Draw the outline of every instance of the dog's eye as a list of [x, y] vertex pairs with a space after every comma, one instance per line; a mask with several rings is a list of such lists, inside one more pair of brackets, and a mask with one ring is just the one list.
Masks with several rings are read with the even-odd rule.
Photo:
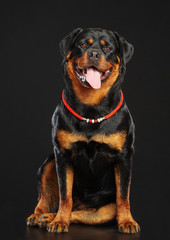
[[87, 48], [88, 44], [87, 46], [87, 43], [84, 43], [80, 44], [80, 47], [83, 48]]
[[111, 50], [111, 48], [109, 47], [104, 47], [104, 49], [105, 51], [110, 52]]

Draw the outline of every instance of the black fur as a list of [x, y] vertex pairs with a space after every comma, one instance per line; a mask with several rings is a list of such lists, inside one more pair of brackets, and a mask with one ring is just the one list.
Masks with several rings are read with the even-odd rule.
[[[114, 166], [119, 166], [121, 177], [121, 190], [122, 198], [126, 198], [127, 194], [127, 189], [131, 173], [131, 163], [134, 150], [134, 124], [125, 101], [116, 114], [110, 118], [102, 122], [94, 124], [89, 124], [78, 119], [67, 110], [62, 101], [58, 105], [54, 113], [52, 120], [52, 136], [58, 176], [60, 185], [61, 199], [66, 200], [66, 189], [65, 168], [66, 164], [70, 164], [74, 170], [73, 199], [78, 198], [89, 207], [94, 207], [98, 208], [108, 203], [115, 202], [116, 196], [116, 191], [114, 171]], [[60, 46], [63, 57], [63, 61], [65, 88], [65, 99], [74, 110], [80, 115], [87, 118], [92, 118], [96, 119], [106, 115], [112, 111], [118, 104], [120, 100], [120, 91], [126, 69], [126, 65], [133, 55], [133, 46], [123, 39], [118, 33], [97, 28], [91, 28], [83, 30], [79, 28], [75, 30], [61, 41]], [[67, 61], [66, 57], [70, 50], [72, 51], [70, 58], [74, 58], [81, 57], [87, 49], [81, 49], [79, 45], [89, 38], [94, 38], [94, 44], [90, 48], [99, 49], [108, 61], [118, 63], [117, 56], [120, 58], [120, 71], [118, 79], [101, 102], [97, 105], [91, 106], [81, 103], [74, 91], [72, 85], [72, 81], [70, 80], [66, 70]], [[77, 142], [72, 145], [71, 149], [61, 153], [59, 142], [56, 137], [56, 131], [60, 129], [75, 133], [82, 133], [88, 138], [99, 133], [104, 134], [108, 134], [115, 133], [119, 131], [127, 131], [127, 138], [122, 152], [110, 148], [107, 144], [103, 144], [92, 141], [86, 142]], [[99, 43], [101, 36], [112, 49], [112, 52], [104, 52]]]
[[37, 183], [38, 193], [38, 198], [40, 198], [41, 194], [41, 176], [43, 175], [44, 169], [44, 168], [46, 165], [47, 164], [53, 160], [54, 160], [55, 157], [54, 154], [50, 154], [48, 157], [41, 166], [38, 170], [37, 175], [38, 179]]

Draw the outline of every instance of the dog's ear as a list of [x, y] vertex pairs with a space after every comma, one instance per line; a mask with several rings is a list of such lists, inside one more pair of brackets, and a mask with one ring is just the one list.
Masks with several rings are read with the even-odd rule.
[[60, 50], [63, 57], [63, 64], [66, 60], [67, 54], [68, 54], [74, 42], [74, 41], [80, 32], [84, 31], [83, 30], [82, 28], [76, 28], [78, 29], [74, 29], [71, 33], [61, 40], [60, 45]]
[[129, 62], [132, 57], [134, 52], [134, 48], [132, 44], [129, 43], [122, 37], [116, 32], [114, 32], [115, 35], [118, 42], [119, 48], [119, 53], [122, 60], [123, 67], [126, 68], [126, 64]]

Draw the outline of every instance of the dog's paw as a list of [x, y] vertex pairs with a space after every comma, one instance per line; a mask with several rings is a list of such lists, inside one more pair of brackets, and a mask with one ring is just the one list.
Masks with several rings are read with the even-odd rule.
[[41, 215], [38, 222], [38, 226], [41, 228], [45, 228], [48, 227], [51, 222], [52, 222], [56, 215], [56, 213], [45, 213]]
[[138, 233], [140, 230], [140, 226], [134, 221], [126, 221], [122, 222], [118, 224], [118, 228], [119, 232], [123, 233], [127, 233], [131, 234]]
[[48, 229], [47, 227], [48, 232], [54, 232], [59, 233], [64, 232], [68, 232], [68, 228], [69, 224], [63, 221], [58, 221], [56, 222], [55, 220], [49, 224]]
[[31, 215], [27, 218], [27, 226], [37, 226], [38, 224], [38, 223], [40, 216], [41, 215], [35, 213]]

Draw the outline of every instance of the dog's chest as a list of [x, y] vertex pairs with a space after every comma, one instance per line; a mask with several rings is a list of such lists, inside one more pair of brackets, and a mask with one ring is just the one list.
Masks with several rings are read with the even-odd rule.
[[123, 147], [126, 137], [126, 133], [122, 131], [107, 135], [102, 134], [98, 134], [94, 135], [89, 138], [84, 135], [84, 134], [68, 132], [64, 130], [57, 130], [57, 137], [59, 144], [60, 150], [68, 154], [69, 161], [71, 161], [74, 168], [74, 174], [76, 181], [75, 181], [78, 188], [85, 192], [95, 192], [104, 189], [112, 188], [113, 181], [114, 177], [114, 163], [117, 157], [117, 152], [122, 151]]
[[107, 172], [111, 166], [113, 164], [114, 160], [113, 156], [115, 152], [122, 151], [124, 143], [126, 138], [126, 134], [124, 131], [120, 132], [116, 132], [111, 134], [106, 135], [102, 134], [98, 134], [94, 135], [89, 138], [84, 134], [80, 133], [70, 132], [63, 130], [57, 130], [57, 137], [59, 144], [60, 150], [64, 152], [68, 152], [70, 160], [80, 176], [83, 176], [84, 181], [87, 177], [93, 179], [101, 179]]
[[83, 185], [85, 189], [91, 189], [91, 191], [95, 191], [104, 187], [106, 180], [108, 185], [108, 178], [112, 179], [114, 172], [113, 174], [114, 169], [113, 166], [114, 162], [114, 158], [111, 158], [111, 155], [108, 146], [94, 141], [90, 141], [88, 142], [77, 142], [72, 145], [72, 156], [71, 160], [74, 168], [75, 174], [77, 180], [76, 182], [82, 187]]
[[98, 174], [104, 170], [102, 169], [106, 170], [109, 166], [113, 160], [111, 157], [111, 151], [109, 147], [105, 144], [100, 143], [92, 140], [91, 140], [87, 142], [80, 141], [72, 144], [72, 148], [71, 161], [72, 161], [74, 166], [80, 166], [80, 164], [84, 172], [85, 170], [89, 171], [93, 174], [95, 174], [95, 170]]
[[[97, 149], [98, 149], [104, 145], [108, 148], [113, 149], [118, 151], [122, 151], [126, 138], [126, 132], [124, 131], [115, 132], [110, 134], [104, 135], [106, 134], [98, 134], [92, 135], [89, 139], [85, 134], [81, 133], [70, 132], [63, 130], [58, 130], [56, 134], [59, 144], [61, 151], [67, 150], [71, 150], [73, 152], [78, 149], [78, 151], [84, 150], [85, 148], [88, 153], [93, 152], [93, 154], [97, 147]], [[102, 148], [99, 150], [106, 151], [106, 148], [104, 149]]]

